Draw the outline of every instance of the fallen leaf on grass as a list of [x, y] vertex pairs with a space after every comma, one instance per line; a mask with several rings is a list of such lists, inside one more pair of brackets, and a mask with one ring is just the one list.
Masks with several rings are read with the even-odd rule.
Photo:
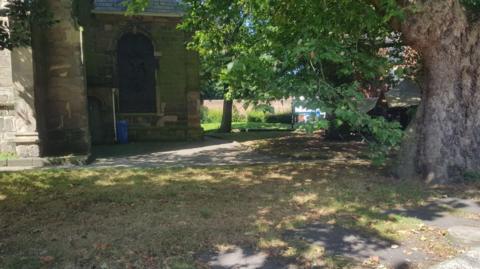
[[98, 250], [105, 250], [110, 247], [110, 245], [105, 243], [95, 243], [94, 246], [95, 249]]
[[372, 256], [370, 257], [362, 263], [364, 264], [362, 265], [368, 266], [372, 266], [381, 264], [380, 263], [380, 257], [378, 256]]
[[47, 264], [52, 263], [54, 261], [54, 257], [50, 256], [41, 256], [40, 259], [41, 262]]

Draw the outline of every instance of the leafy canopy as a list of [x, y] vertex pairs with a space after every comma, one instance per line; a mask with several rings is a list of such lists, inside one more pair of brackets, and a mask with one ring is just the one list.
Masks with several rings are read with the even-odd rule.
[[389, 46], [388, 41], [393, 35], [388, 22], [393, 18], [401, 18], [404, 14], [394, 0], [377, 1], [376, 5], [366, 0], [239, 0], [184, 0], [186, 16], [181, 28], [194, 33], [190, 47], [198, 51], [209, 67], [216, 70], [217, 80], [229, 86], [235, 96], [243, 96], [247, 93], [257, 98], [270, 99], [291, 96], [305, 96], [307, 101], [306, 105], [315, 108], [320, 108], [335, 117], [334, 124], [347, 125], [365, 135], [378, 148], [387, 150], [397, 145], [402, 135], [398, 124], [388, 122], [382, 118], [372, 118], [361, 109], [364, 97], [359, 89], [367, 86], [380, 78], [388, 75], [391, 64], [386, 57], [379, 54], [379, 49]]

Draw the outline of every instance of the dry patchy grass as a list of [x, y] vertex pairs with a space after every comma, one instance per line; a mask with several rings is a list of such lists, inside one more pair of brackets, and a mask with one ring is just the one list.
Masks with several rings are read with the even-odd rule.
[[346, 266], [351, 263], [340, 257], [328, 257], [319, 249], [313, 249], [298, 242], [283, 241], [282, 233], [288, 229], [297, 228], [314, 221], [319, 221], [356, 229], [374, 237], [399, 240], [413, 227], [417, 227], [419, 222], [398, 216], [388, 216], [380, 212], [399, 206], [406, 207], [418, 206], [436, 194], [418, 182], [399, 182], [379, 174], [365, 163], [353, 161], [349, 163], [329, 162], [186, 169], [49, 170], [0, 174], [0, 268], [125, 268], [194, 268], [200, 266], [196, 261], [196, 255], [209, 250], [214, 251], [231, 246], [244, 246], [263, 249], [280, 256], [294, 259], [306, 265], [313, 259], [323, 258], [328, 267]]

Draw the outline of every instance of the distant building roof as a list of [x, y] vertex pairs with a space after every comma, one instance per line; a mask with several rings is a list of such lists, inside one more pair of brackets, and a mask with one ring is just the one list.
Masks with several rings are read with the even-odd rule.
[[[141, 15], [162, 16], [179, 17], [183, 15], [183, 12], [180, 6], [181, 0], [149, 0], [150, 4]], [[125, 12], [126, 8], [122, 3], [126, 0], [95, 0], [94, 4], [95, 6], [93, 12], [98, 13], [121, 13]]]

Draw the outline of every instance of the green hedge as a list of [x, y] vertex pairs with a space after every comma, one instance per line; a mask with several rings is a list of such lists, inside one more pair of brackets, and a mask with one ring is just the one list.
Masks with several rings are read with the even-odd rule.
[[265, 123], [266, 121], [266, 115], [264, 112], [260, 111], [252, 110], [254, 111], [249, 111], [248, 114], [247, 118], [247, 122], [252, 123]]
[[238, 109], [235, 106], [233, 107], [232, 122], [245, 122], [247, 119], [248, 118], [243, 115], [239, 113]]
[[202, 107], [201, 110], [201, 122], [204, 123], [219, 123], [221, 122], [223, 113], [222, 110], [214, 109], [209, 109], [205, 107]]
[[292, 122], [292, 114], [288, 113], [284, 113], [286, 114], [270, 114], [266, 115], [266, 123], [276, 123], [291, 124]]
[[[235, 106], [233, 108], [232, 122], [238, 122], [261, 123], [279, 123], [290, 124], [292, 121], [292, 116], [290, 113], [280, 114], [273, 114], [265, 112], [260, 110], [256, 110], [248, 111], [247, 116], [241, 115]], [[212, 123], [221, 123], [222, 119], [223, 111], [219, 109], [209, 109], [205, 107], [201, 107], [201, 124]]]

